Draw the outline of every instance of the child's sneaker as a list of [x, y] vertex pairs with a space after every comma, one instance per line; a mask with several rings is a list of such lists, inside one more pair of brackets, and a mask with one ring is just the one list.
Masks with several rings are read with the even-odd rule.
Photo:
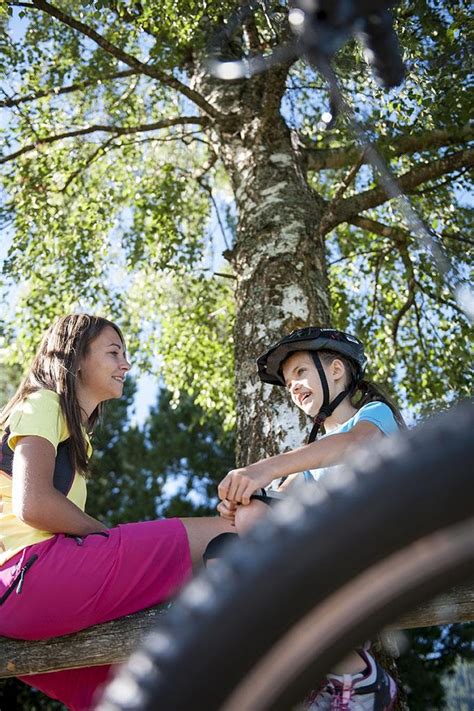
[[328, 674], [322, 689], [308, 699], [305, 708], [309, 711], [393, 711], [397, 694], [394, 680], [376, 661], [369, 653], [363, 650], [357, 650], [367, 665], [365, 671], [352, 675], [348, 674], [342, 675]]

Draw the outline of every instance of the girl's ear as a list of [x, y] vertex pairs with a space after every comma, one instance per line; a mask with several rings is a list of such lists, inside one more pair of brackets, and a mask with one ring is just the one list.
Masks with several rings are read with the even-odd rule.
[[330, 372], [332, 376], [335, 381], [339, 380], [345, 376], [345, 366], [342, 360], [335, 358], [331, 363], [330, 368]]

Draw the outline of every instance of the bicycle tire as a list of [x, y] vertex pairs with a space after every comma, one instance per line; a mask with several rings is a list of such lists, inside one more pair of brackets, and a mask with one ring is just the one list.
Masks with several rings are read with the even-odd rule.
[[[178, 711], [191, 708], [253, 711], [291, 708], [344, 653], [410, 608], [471, 574], [474, 560], [473, 506], [474, 480], [469, 467], [474, 458], [473, 408], [468, 403], [398, 438], [390, 438], [374, 451], [357, 454], [351, 467], [327, 477], [324, 487], [302, 488], [276, 508], [271, 516], [231, 550], [225, 560], [197, 578], [185, 589], [176, 604], [129, 661], [121, 676], [109, 686], [99, 710], [159, 709]], [[324, 545], [310, 544], [326, 535]], [[343, 559], [344, 566], [332, 564]]]

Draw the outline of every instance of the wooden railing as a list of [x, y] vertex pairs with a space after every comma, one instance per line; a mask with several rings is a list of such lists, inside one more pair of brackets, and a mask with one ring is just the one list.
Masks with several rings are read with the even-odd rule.
[[[0, 638], [0, 678], [91, 666], [118, 663], [125, 661], [136, 647], [143, 636], [157, 620], [160, 615], [166, 614], [167, 605], [149, 609], [69, 635], [41, 641], [23, 641], [4, 638]], [[474, 584], [452, 588], [448, 593], [434, 599], [431, 603], [425, 604], [404, 615], [391, 627], [395, 629], [403, 629], [445, 624], [474, 620]]]

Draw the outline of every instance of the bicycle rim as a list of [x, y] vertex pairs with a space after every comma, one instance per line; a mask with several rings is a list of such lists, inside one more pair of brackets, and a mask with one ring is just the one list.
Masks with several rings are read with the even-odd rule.
[[222, 706], [222, 711], [263, 711], [267, 709], [274, 711], [286, 711], [305, 696], [312, 683], [319, 679], [350, 650], [410, 609], [434, 593], [441, 593], [449, 586], [463, 581], [472, 573], [474, 561], [474, 518], [467, 522], [436, 533], [416, 542], [366, 571], [329, 597], [322, 603], [306, 613], [267, 653], [231, 693]]

